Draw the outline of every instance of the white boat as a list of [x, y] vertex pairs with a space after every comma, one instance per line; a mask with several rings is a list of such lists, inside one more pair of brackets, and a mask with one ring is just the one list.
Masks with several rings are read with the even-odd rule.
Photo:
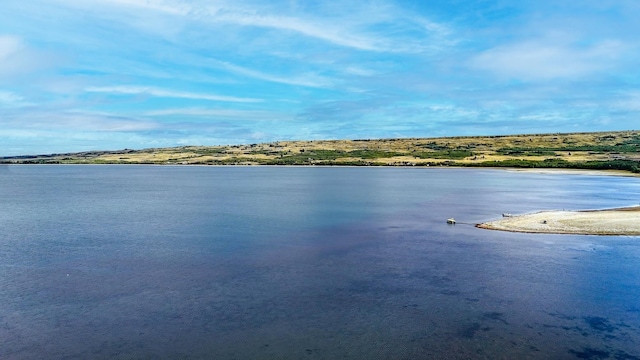
[[453, 218], [449, 218], [448, 220], [447, 218], [447, 223], [450, 224], [455, 224], [456, 222], [457, 221]]

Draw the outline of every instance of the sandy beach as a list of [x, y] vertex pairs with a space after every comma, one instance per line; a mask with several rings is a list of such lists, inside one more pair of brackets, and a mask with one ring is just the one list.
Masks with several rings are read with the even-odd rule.
[[640, 206], [635, 207], [599, 210], [569, 211], [544, 211], [536, 213], [505, 217], [501, 219], [476, 225], [477, 227], [486, 229], [517, 232], [536, 233], [563, 234], [602, 235], [621, 235], [640, 236]]

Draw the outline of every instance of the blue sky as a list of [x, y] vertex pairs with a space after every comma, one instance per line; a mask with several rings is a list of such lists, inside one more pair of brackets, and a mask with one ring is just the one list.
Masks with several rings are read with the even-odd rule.
[[220, 0], [3, 0], [0, 4], [0, 155], [9, 155], [192, 145], [218, 145], [293, 140], [423, 137], [618, 130], [640, 129], [640, 0], [492, 0], [266, 1]]

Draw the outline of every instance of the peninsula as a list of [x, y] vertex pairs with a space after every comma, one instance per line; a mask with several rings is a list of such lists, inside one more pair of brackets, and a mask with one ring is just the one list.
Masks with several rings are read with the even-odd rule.
[[625, 235], [640, 236], [640, 206], [626, 208], [599, 210], [571, 211], [545, 211], [517, 216], [507, 217], [500, 220], [475, 225], [480, 228], [515, 232], [538, 233], [571, 234], [594, 235]]
[[140, 164], [185, 165], [318, 165], [333, 166], [340, 165], [363, 166], [450, 166], [583, 169], [604, 170], [621, 170], [640, 174], [640, 131], [617, 131], [613, 132], [536, 134], [522, 135], [387, 139], [293, 141], [283, 141], [255, 144], [218, 146], [189, 146], [135, 150], [128, 149], [113, 151], [91, 151], [76, 153], [0, 157], [0, 164]]

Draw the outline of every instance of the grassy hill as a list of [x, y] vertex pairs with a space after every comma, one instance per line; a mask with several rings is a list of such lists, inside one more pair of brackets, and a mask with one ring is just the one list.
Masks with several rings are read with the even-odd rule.
[[137, 150], [101, 151], [61, 154], [8, 157], [0, 157], [0, 163], [45, 164], [128, 164], [231, 165], [344, 165], [377, 166], [469, 166], [604, 169], [613, 169], [640, 172], [640, 131], [612, 132], [459, 137], [355, 140], [299, 141], [282, 141], [269, 143], [227, 146], [191, 146]]

